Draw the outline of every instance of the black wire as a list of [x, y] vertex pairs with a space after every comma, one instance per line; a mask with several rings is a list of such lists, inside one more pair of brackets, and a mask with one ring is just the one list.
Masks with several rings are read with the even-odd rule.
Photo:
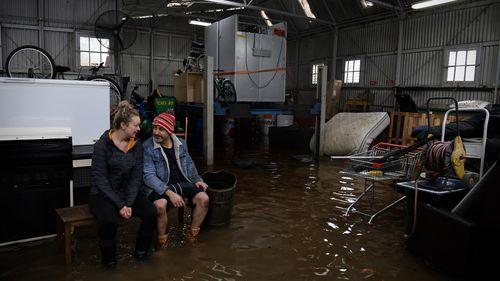
[[[245, 65], [247, 73], [248, 76], [251, 82], [259, 89], [265, 88], [270, 85], [270, 84], [275, 78], [277, 74], [278, 70], [277, 68], [278, 68], [281, 56], [284, 40], [282, 41], [280, 45], [280, 49], [276, 65], [276, 69], [271, 79], [263, 86], [259, 86], [252, 78], [249, 72], [248, 64], [248, 60], [247, 41], [247, 37], [249, 36], [245, 36]], [[254, 45], [255, 43], [255, 35], [257, 34], [254, 34]]]

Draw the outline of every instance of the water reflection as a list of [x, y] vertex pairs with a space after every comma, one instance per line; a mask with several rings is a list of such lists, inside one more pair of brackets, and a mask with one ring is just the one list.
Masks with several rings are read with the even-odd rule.
[[[444, 276], [429, 269], [420, 261], [412, 257], [404, 248], [404, 209], [400, 206], [378, 217], [373, 226], [369, 226], [365, 217], [356, 214], [344, 215], [345, 209], [363, 189], [363, 181], [338, 173], [343, 167], [338, 163], [326, 160], [318, 164], [303, 164], [287, 156], [256, 153], [247, 157], [259, 159], [256, 165], [248, 169], [237, 168], [229, 163], [217, 164], [216, 170], [225, 169], [237, 175], [238, 183], [235, 192], [232, 221], [228, 227], [203, 229], [200, 242], [196, 244], [186, 243], [183, 236], [183, 227], [176, 224], [176, 211], [170, 212], [172, 241], [167, 252], [155, 254], [146, 263], [138, 263], [130, 257], [137, 224], [128, 224], [121, 227], [118, 269], [113, 272], [105, 272], [100, 267], [94, 227], [81, 227], [75, 232], [77, 251], [74, 264], [67, 267], [62, 264], [62, 255], [57, 253], [55, 239], [0, 250], [1, 280], [225, 280], [428, 280], [432, 281], [447, 280]], [[376, 201], [387, 202], [394, 196], [389, 189], [377, 189], [374, 197]], [[369, 208], [369, 202], [363, 202], [358, 208]], [[30, 271], [25, 270], [26, 264], [30, 264]]]

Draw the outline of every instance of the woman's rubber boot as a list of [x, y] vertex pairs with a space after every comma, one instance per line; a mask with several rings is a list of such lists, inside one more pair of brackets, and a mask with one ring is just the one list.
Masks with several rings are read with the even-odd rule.
[[136, 242], [135, 251], [133, 257], [138, 260], [143, 260], [147, 259], [149, 249], [151, 245], [153, 236], [152, 234], [143, 234], [139, 232], [137, 238]]
[[112, 244], [114, 245], [104, 246], [100, 246], [101, 254], [101, 261], [104, 268], [109, 269], [114, 269], [116, 266], [116, 244]]

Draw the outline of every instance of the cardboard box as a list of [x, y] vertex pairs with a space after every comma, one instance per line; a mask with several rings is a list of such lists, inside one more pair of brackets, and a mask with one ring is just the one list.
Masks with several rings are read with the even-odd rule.
[[204, 91], [203, 90], [203, 72], [184, 72], [174, 78], [174, 95], [178, 102], [193, 102], [202, 103]]
[[194, 102], [197, 103], [203, 103], [204, 101], [204, 83], [203, 76], [202, 78], [195, 81], [194, 84]]
[[332, 80], [328, 81], [326, 97], [326, 113], [325, 117], [326, 121], [327, 121], [337, 113], [339, 112], [340, 101], [341, 99], [342, 80]]

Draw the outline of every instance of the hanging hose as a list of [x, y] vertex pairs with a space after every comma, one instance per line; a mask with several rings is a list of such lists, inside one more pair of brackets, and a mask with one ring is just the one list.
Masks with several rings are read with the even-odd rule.
[[[446, 142], [436, 141], [429, 144], [424, 153], [425, 157], [423, 165], [429, 170], [436, 172], [440, 174], [447, 173], [451, 165], [451, 161], [446, 161], [447, 156], [449, 160], [451, 153], [454, 142]], [[415, 232], [417, 221], [417, 217], [418, 195], [419, 182], [423, 179], [419, 177], [415, 182], [414, 202], [413, 211], [413, 222], [411, 231], [405, 235], [405, 239], [411, 237]]]
[[412, 228], [410, 232], [410, 233], [404, 235], [405, 239], [407, 239], [409, 238], [415, 233], [417, 220], [417, 215], [418, 191], [418, 183], [421, 178], [419, 177], [415, 182], [414, 202], [413, 215], [413, 219]]
[[[454, 141], [450, 142], [435, 141], [428, 145], [424, 154], [425, 157], [423, 165], [430, 171], [438, 173], [438, 175], [447, 174], [452, 167], [459, 180], [464, 178], [464, 172], [465, 150], [460, 135], [460, 129], [458, 123], [458, 103], [455, 98], [445, 97], [437, 97], [427, 99], [427, 116], [430, 116], [430, 100], [453, 100], [455, 105], [456, 123], [456, 130], [457, 136]], [[418, 199], [417, 199], [419, 183], [422, 179], [420, 176], [415, 182], [415, 187], [413, 217], [413, 223], [412, 228], [409, 234], [405, 234], [405, 238], [411, 237], [414, 233], [416, 228]], [[427, 118], [428, 136], [430, 133], [430, 118]]]

